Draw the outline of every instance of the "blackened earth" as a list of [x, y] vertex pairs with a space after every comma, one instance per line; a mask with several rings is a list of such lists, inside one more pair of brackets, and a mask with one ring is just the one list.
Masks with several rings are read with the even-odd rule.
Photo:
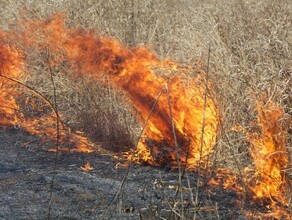
[[[177, 169], [163, 168], [157, 168], [144, 165], [131, 165], [131, 169], [127, 166], [118, 165], [124, 161], [118, 161], [107, 151], [98, 150], [94, 153], [87, 154], [83, 153], [60, 152], [56, 161], [55, 154], [46, 150], [54, 147], [54, 143], [43, 143], [39, 137], [33, 136], [20, 129], [12, 128], [0, 128], [0, 219], [93, 219], [183, 219], [193, 219], [195, 214], [197, 219], [246, 219], [243, 213], [236, 205], [240, 199], [235, 192], [229, 192], [220, 188], [211, 190], [203, 184], [199, 188], [198, 207], [194, 207], [197, 173], [188, 171], [183, 177], [182, 184], [182, 193], [179, 192], [179, 173]], [[89, 172], [84, 172], [79, 168], [89, 161], [94, 170]], [[53, 171], [56, 162], [56, 172]], [[201, 177], [202, 181], [208, 181]], [[53, 186], [51, 178], [54, 178]], [[52, 192], [51, 200], [49, 199]]]

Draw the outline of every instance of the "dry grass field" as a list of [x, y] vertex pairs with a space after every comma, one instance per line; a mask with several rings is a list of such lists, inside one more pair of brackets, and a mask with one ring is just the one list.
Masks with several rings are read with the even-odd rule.
[[[112, 37], [128, 47], [143, 46], [151, 51], [160, 59], [171, 59], [183, 66], [185, 65], [197, 68], [198, 62], [202, 63], [202, 69], [207, 73], [217, 100], [216, 105], [220, 115], [214, 154], [210, 158], [212, 167], [223, 167], [241, 175], [247, 167], [251, 168], [257, 159], [250, 150], [253, 143], [251, 136], [256, 133], [260, 136], [264, 129], [278, 137], [277, 122], [285, 135], [286, 156], [288, 161], [285, 167], [285, 180], [291, 189], [292, 170], [292, 2], [288, 0], [275, 1], [271, 0], [208, 0], [204, 1], [194, 0], [170, 0], [166, 1], [150, 0], [141, 1], [137, 0], [87, 0], [83, 1], [75, 0], [0, 0], [0, 28], [5, 31], [12, 30], [17, 31], [19, 21], [30, 19], [46, 20], [56, 13], [64, 13], [67, 27], [95, 30], [98, 35]], [[47, 63], [48, 57], [55, 56], [43, 50], [31, 51], [30, 57], [26, 57], [27, 67], [26, 71], [30, 73], [24, 83], [40, 93], [53, 103], [57, 96], [58, 111], [64, 116], [65, 123], [74, 130], [82, 130], [86, 136], [106, 149], [117, 153], [131, 149], [137, 141], [142, 127], [136, 116], [138, 111], [133, 108], [126, 94], [110, 85], [109, 79], [105, 78], [102, 83], [93, 81], [88, 77], [79, 77], [74, 80], [69, 79], [70, 69], [66, 63], [52, 70]], [[271, 101], [283, 111], [273, 124], [268, 123], [274, 119], [264, 115], [261, 122], [257, 115], [261, 112], [259, 105], [268, 112]], [[291, 210], [292, 198], [287, 189], [287, 210]], [[53, 85], [49, 74], [53, 70], [55, 81]], [[265, 122], [268, 128], [261, 127]], [[240, 125], [242, 130], [234, 129]], [[29, 109], [25, 109], [29, 115]]]

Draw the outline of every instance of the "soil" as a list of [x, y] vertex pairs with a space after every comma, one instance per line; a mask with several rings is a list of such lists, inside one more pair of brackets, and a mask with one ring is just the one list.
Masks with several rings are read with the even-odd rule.
[[[20, 129], [14, 128], [0, 128], [0, 219], [91, 219], [179, 219], [178, 215], [181, 211], [183, 202], [185, 219], [193, 219], [195, 212], [198, 219], [245, 219], [242, 212], [236, 207], [239, 197], [234, 193], [219, 188], [211, 193], [207, 186], [201, 185], [199, 196], [200, 202], [196, 212], [192, 202], [194, 198], [195, 188], [190, 186], [195, 186], [197, 173], [188, 171], [184, 176], [182, 183], [185, 188], [182, 194], [176, 192], [179, 185], [178, 171], [167, 167], [157, 168], [145, 165], [132, 165], [130, 171], [128, 166], [118, 165], [122, 162], [114, 159], [113, 155], [100, 151], [88, 154], [81, 153], [59, 152], [57, 161], [54, 153], [46, 151], [53, 143], [43, 143], [39, 137], [33, 136]], [[79, 168], [89, 161], [94, 170], [86, 173]], [[54, 173], [54, 163], [57, 167]]]

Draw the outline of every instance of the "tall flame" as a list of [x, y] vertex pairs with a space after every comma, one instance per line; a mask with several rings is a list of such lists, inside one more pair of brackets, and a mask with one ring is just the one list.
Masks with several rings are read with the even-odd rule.
[[283, 210], [279, 210], [279, 201], [283, 206], [287, 205], [287, 192], [288, 194], [287, 181], [285, 171], [288, 165], [288, 158], [286, 146], [287, 129], [280, 120], [284, 121], [284, 112], [282, 108], [270, 101], [264, 107], [257, 101], [258, 119], [258, 124], [262, 132], [258, 133], [245, 132], [248, 134], [248, 140], [251, 144], [251, 154], [254, 162], [255, 170], [251, 177], [249, 173], [251, 171], [246, 167], [246, 173], [249, 178], [247, 180], [251, 190], [254, 192], [254, 199], [259, 200], [268, 200], [270, 204], [270, 208], [276, 212], [272, 214], [275, 217], [283, 216]]
[[14, 46], [9, 43], [7, 37], [4, 33], [0, 32], [0, 117], [0, 126], [6, 126], [11, 124], [16, 125], [18, 122], [18, 115], [22, 113], [19, 111], [19, 107], [16, 102], [15, 97], [18, 93], [18, 91], [14, 84], [7, 78], [21, 79], [23, 75], [22, 72], [23, 61], [23, 57], [20, 51]]
[[[63, 52], [78, 74], [86, 74], [94, 80], [103, 81], [103, 75], [107, 75], [112, 84], [126, 93], [133, 105], [137, 109], [142, 126], [147, 123], [143, 137], [138, 144], [136, 154], [138, 159], [148, 163], [160, 165], [166, 163], [172, 163], [177, 160], [190, 164], [196, 163], [200, 157], [200, 148], [202, 148], [202, 158], [206, 158], [213, 150], [215, 142], [218, 119], [218, 113], [215, 104], [215, 98], [204, 92], [211, 87], [210, 82], [205, 82], [205, 75], [202, 71], [192, 80], [183, 73], [193, 71], [192, 67], [180, 67], [175, 63], [169, 60], [159, 60], [155, 55], [145, 48], [141, 47], [127, 48], [112, 38], [99, 36], [93, 31], [88, 32], [78, 29], [65, 28], [63, 15], [57, 15], [48, 21], [32, 20], [24, 24], [24, 33], [20, 35], [25, 37], [24, 43], [28, 47], [39, 45], [49, 47], [52, 53]], [[168, 78], [156, 73], [160, 71], [170, 73], [176, 72], [176, 76]], [[202, 127], [204, 127], [204, 137], [202, 137]], [[54, 60], [55, 64], [62, 61]], [[175, 137], [178, 143], [174, 142]]]
[[[286, 146], [287, 129], [284, 122], [288, 119], [284, 117], [284, 112], [282, 108], [274, 103], [270, 101], [264, 106], [259, 102], [257, 102], [258, 120], [257, 124], [260, 129], [258, 132], [254, 131], [249, 131], [238, 125], [235, 130], [244, 132], [247, 136], [247, 140], [251, 145], [250, 151], [253, 161], [253, 167], [246, 167], [241, 176], [235, 174], [228, 170], [218, 168], [215, 176], [209, 180], [208, 184], [213, 187], [219, 187], [237, 192], [239, 197], [249, 199], [249, 203], [264, 206], [267, 211], [260, 212], [258, 211], [252, 212], [247, 210], [246, 215], [249, 217], [257, 219], [291, 219], [291, 213], [287, 212], [289, 188], [287, 178], [285, 171], [288, 166], [288, 158]], [[243, 205], [239, 202], [239, 206]]]

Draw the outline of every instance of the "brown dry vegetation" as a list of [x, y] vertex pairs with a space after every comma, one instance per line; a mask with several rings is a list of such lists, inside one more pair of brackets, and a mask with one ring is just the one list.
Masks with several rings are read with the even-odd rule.
[[[222, 122], [215, 155], [213, 159], [215, 164], [231, 168], [242, 169], [250, 162], [248, 147], [243, 134], [233, 132], [232, 128], [239, 124], [250, 130], [251, 122], [256, 120], [256, 100], [266, 101], [270, 99], [282, 106], [285, 110], [287, 117], [292, 117], [292, 3], [288, 0], [275, 1], [271, 0], [224, 0], [220, 1], [210, 0], [205, 1], [193, 0], [170, 0], [166, 1], [150, 0], [143, 1], [137, 0], [102, 0], [98, 1], [90, 0], [83, 1], [75, 0], [32, 0], [28, 1], [0, 0], [0, 27], [7, 30], [8, 26], [13, 27], [17, 20], [21, 18], [46, 18], [56, 12], [64, 12], [68, 15], [67, 25], [72, 26], [81, 26], [87, 28], [92, 28], [102, 35], [111, 35], [129, 46], [138, 45], [145, 45], [155, 51], [158, 56], [162, 58], [169, 57], [179, 62], [194, 65], [200, 59], [206, 66], [208, 55], [208, 48], [211, 48], [209, 73], [218, 97], [218, 107], [221, 113]], [[128, 104], [123, 94], [108, 86], [96, 84], [86, 79], [80, 79], [73, 83], [62, 74], [63, 69], [55, 69], [57, 94], [60, 112], [67, 116], [67, 123], [73, 128], [82, 130], [102, 145], [116, 150], [120, 147], [124, 149], [131, 146], [136, 139], [140, 128], [131, 108]], [[53, 89], [50, 81], [47, 76], [49, 69], [46, 65], [47, 54], [36, 53], [29, 60], [32, 76], [27, 83], [49, 98], [53, 97]], [[292, 155], [291, 123], [286, 125], [290, 131], [287, 141], [288, 152]], [[292, 177], [292, 166], [290, 157], [290, 166], [286, 173]]]

